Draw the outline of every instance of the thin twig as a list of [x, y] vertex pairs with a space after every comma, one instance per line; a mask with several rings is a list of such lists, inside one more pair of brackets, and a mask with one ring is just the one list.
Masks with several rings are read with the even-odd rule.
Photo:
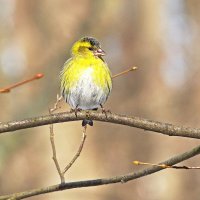
[[181, 166], [173, 165], [169, 166], [171, 165], [161, 164], [157, 164], [144, 162], [138, 161], [133, 161], [133, 164], [138, 165], [144, 165], [155, 166], [164, 168], [177, 169], [200, 169], [200, 168], [198, 165], [197, 167], [191, 166]]
[[[63, 173], [62, 174], [61, 169], [57, 159], [56, 149], [54, 139], [54, 135], [53, 124], [50, 124], [50, 138], [52, 150], [53, 155], [52, 158], [56, 167], [57, 170], [60, 177], [61, 183], [62, 185], [65, 181], [65, 179]], [[52, 114], [51, 108], [50, 110], [49, 108], [49, 113]]]
[[70, 162], [64, 169], [62, 173], [63, 175], [64, 177], [64, 175], [68, 170], [74, 163], [80, 155], [82, 151], [86, 138], [87, 137], [86, 132], [87, 126], [84, 126], [83, 128], [83, 132], [82, 139], [77, 152], [74, 156]]
[[63, 173], [62, 173], [57, 159], [56, 150], [54, 139], [53, 124], [51, 124], [50, 127], [50, 138], [53, 155], [52, 158], [54, 162], [59, 175], [61, 180], [61, 183], [64, 183], [65, 181], [65, 179]]
[[[86, 133], [87, 126], [84, 126], [83, 129], [83, 134], [82, 139], [77, 152], [72, 159], [69, 164], [65, 167], [63, 171], [61, 171], [60, 165], [59, 165], [56, 153], [56, 149], [54, 139], [54, 137], [53, 124], [50, 124], [50, 138], [51, 144], [53, 155], [54, 156], [52, 158], [54, 162], [59, 175], [61, 180], [61, 184], [65, 183], [65, 178], [64, 176], [65, 174], [68, 170], [74, 163], [80, 155], [80, 154], [82, 150], [87, 136]], [[52, 112], [56, 110], [57, 108], [57, 104], [61, 99], [57, 94], [57, 101], [54, 107], [54, 109], [49, 109], [49, 113], [52, 114]]]
[[51, 114], [52, 113], [58, 109], [59, 108], [58, 105], [61, 100], [62, 100], [62, 96], [59, 96], [59, 94], [57, 94], [57, 98], [56, 103], [55, 103], [53, 108], [50, 109]]
[[[19, 193], [12, 194], [10, 195], [0, 196], [0, 200], [3, 200], [8, 199], [14, 196], [16, 200], [19, 199], [23, 199], [28, 197], [35, 196], [42, 194], [71, 189], [76, 188], [88, 187], [104, 185], [109, 184], [119, 183], [123, 183], [142, 177], [152, 174], [159, 171], [164, 170], [164, 168], [156, 166], [157, 167], [153, 166], [137, 172], [131, 173], [124, 175], [108, 178], [97, 179], [91, 180], [78, 181], [65, 183], [63, 184], [54, 185], [46, 187], [23, 192]], [[188, 159], [197, 155], [200, 154], [200, 145], [190, 150], [190, 151], [180, 154], [175, 156], [161, 163], [163, 164], [170, 165], [174, 165]]]
[[23, 81], [18, 82], [5, 88], [0, 89], [0, 93], [7, 93], [11, 91], [11, 89], [15, 88], [27, 83], [32, 81], [35, 80], [42, 78], [44, 75], [40, 73], [37, 74], [30, 78]]
[[[54, 139], [54, 135], [53, 124], [50, 124], [50, 139], [52, 150], [53, 155], [52, 158], [56, 167], [58, 173], [60, 177], [61, 183], [61, 184], [65, 182], [65, 179], [63, 173], [61, 171], [60, 165], [59, 165], [57, 157], [55, 144]], [[57, 95], [57, 100], [55, 104], [54, 103], [54, 108], [50, 109], [49, 108], [49, 112], [50, 116], [55, 110], [57, 110], [58, 103], [59, 103], [62, 97], [59, 97], [58, 93]]]
[[[89, 114], [91, 120], [94, 120], [108, 122], [116, 124], [120, 124], [132, 127], [134, 127], [146, 130], [152, 131], [166, 135], [173, 136], [185, 137], [194, 138], [200, 139], [200, 128], [192, 128], [181, 126], [177, 126], [172, 124], [155, 121], [143, 118], [127, 116], [126, 115], [122, 115], [111, 113], [107, 113], [107, 118], [104, 113], [94, 111], [90, 111]], [[33, 118], [29, 118], [24, 120], [15, 121], [4, 123], [0, 123], [0, 133], [7, 132], [15, 131], [17, 130], [35, 127], [55, 123], [60, 123], [65, 122], [82, 120], [88, 117], [88, 113], [87, 113], [83, 111], [77, 113], [77, 117], [73, 114], [75, 113], [66, 112], [43, 116]], [[146, 131], [142, 132], [147, 134], [150, 133]]]
[[134, 66], [135, 67], [132, 67], [124, 71], [112, 76], [112, 78], [116, 78], [117, 77], [125, 74], [135, 70], [138, 69], [138, 68]]

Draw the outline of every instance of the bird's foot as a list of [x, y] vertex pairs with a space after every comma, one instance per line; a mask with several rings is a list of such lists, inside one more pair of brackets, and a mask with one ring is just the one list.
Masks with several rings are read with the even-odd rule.
[[107, 110], [100, 104], [102, 111], [103, 115], [104, 113], [107, 119], [107, 115], [108, 113], [111, 114], [111, 111], [109, 109]]
[[81, 111], [81, 109], [76, 107], [77, 108], [73, 109], [71, 107], [70, 113], [73, 113], [74, 112], [76, 117], [77, 117], [77, 113]]

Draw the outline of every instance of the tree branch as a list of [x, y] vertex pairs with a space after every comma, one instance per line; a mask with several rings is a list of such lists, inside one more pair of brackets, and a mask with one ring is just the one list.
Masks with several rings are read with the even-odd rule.
[[[175, 136], [194, 138], [200, 139], [200, 129], [198, 128], [191, 128], [180, 126], [176, 126], [171, 124], [159, 122], [142, 118], [137, 117], [133, 117], [122, 115], [107, 113], [107, 117], [103, 114], [98, 112], [92, 111], [89, 114], [89, 118], [93, 119], [92, 120], [108, 122], [118, 124], [134, 127], [150, 131], [152, 131], [164, 134], [164, 135]], [[0, 133], [7, 132], [15, 131], [17, 130], [29, 128], [46, 125], [49, 124], [66, 122], [73, 121], [83, 120], [84, 118], [88, 118], [88, 113], [87, 113], [83, 111], [77, 113], [77, 118], [74, 113], [67, 112], [49, 115], [32, 118], [27, 119], [23, 120], [15, 121], [4, 123], [0, 123]]]
[[[97, 186], [109, 184], [120, 183], [124, 183], [141, 177], [146, 176], [164, 169], [165, 168], [159, 167], [150, 167], [145, 169], [134, 173], [130, 173], [125, 175], [117, 176], [115, 177], [98, 179], [81, 181], [71, 182], [51, 186], [22, 192], [4, 196], [0, 196], [0, 200], [13, 199], [23, 199], [29, 197], [52, 192], [59, 191], [76, 188], [87, 187]], [[174, 165], [178, 163], [200, 154], [200, 145], [187, 152], [177, 155], [159, 164]]]
[[53, 155], [52, 158], [55, 164], [56, 168], [61, 180], [61, 183], [64, 183], [65, 181], [64, 175], [61, 170], [60, 167], [59, 162], [58, 164], [56, 149], [54, 139], [54, 137], [53, 124], [50, 124], [50, 139], [52, 150]]
[[73, 157], [72, 159], [66, 166], [62, 171], [57, 158], [55, 143], [54, 140], [54, 137], [53, 124], [50, 124], [50, 139], [52, 150], [53, 155], [52, 158], [56, 167], [58, 173], [60, 177], [61, 183], [61, 184], [65, 183], [65, 176], [64, 178], [65, 173], [69, 170], [78, 158], [79, 157], [81, 153], [87, 136], [86, 133], [87, 126], [84, 126], [83, 129], [82, 135], [82, 139], [77, 152], [76, 153]]

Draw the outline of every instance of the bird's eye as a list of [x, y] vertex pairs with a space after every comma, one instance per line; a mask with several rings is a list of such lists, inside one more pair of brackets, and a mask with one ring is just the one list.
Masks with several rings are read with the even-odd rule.
[[91, 51], [94, 49], [91, 47], [87, 48]]

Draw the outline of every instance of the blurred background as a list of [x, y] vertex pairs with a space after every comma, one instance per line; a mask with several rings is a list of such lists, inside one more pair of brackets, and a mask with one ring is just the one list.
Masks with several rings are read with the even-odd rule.
[[[71, 45], [78, 39], [84, 36], [94, 36], [100, 41], [107, 54], [105, 58], [113, 74], [120, 72], [131, 66], [138, 66], [139, 70], [114, 79], [112, 95], [104, 106], [113, 112], [141, 117], [186, 126], [199, 127], [200, 115], [200, 93], [199, 89], [200, 63], [200, 1], [178, 0], [107, 0], [59, 0], [55, 1], [47, 0], [0, 0], [0, 88], [32, 76], [37, 73], [44, 73], [45, 77], [41, 79], [15, 89], [10, 93], [0, 95], [0, 103], [1, 107], [0, 118], [1, 122], [24, 119], [48, 114], [48, 108], [53, 106], [56, 100], [56, 96], [59, 91], [59, 73], [63, 64], [70, 55]], [[172, 156], [188, 150], [199, 143], [196, 139], [170, 137], [159, 134], [147, 133], [139, 129], [95, 121], [94, 127], [89, 127], [87, 131], [88, 137], [81, 156], [65, 176], [67, 181], [82, 180], [114, 176], [136, 171], [143, 168], [132, 164], [133, 160], [158, 163]], [[0, 195], [7, 194], [59, 183], [59, 178], [52, 159], [52, 153], [49, 138], [49, 126], [44, 126], [31, 129], [17, 131], [15, 134], [9, 133], [0, 135]], [[126, 183], [97, 187], [76, 189], [48, 194], [30, 198], [42, 200], [51, 199], [91, 199], [95, 200], [106, 199], [114, 200], [119, 199], [161, 200], [190, 199], [199, 199], [200, 190], [198, 186], [200, 182], [199, 171], [165, 170], [156, 174]], [[69, 162], [77, 150], [82, 134], [81, 121], [54, 125], [54, 127], [58, 158], [62, 168]], [[181, 164], [193, 166], [199, 166], [200, 162], [197, 157], [187, 161]], [[69, 111], [69, 106], [63, 102], [59, 112]]]

